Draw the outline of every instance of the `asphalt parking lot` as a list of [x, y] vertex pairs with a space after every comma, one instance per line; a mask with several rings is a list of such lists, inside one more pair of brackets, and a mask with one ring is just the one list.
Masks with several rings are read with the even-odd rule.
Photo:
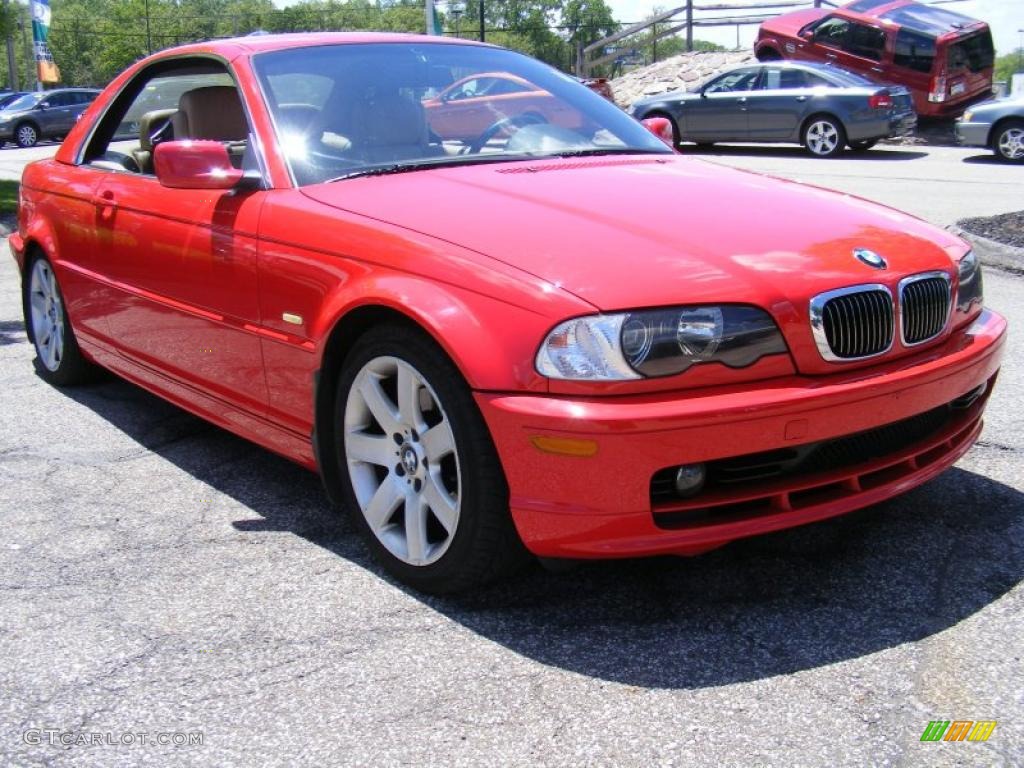
[[[845, 518], [736, 544], [698, 558], [598, 563], [560, 574], [538, 569], [484, 594], [457, 599], [422, 598], [383, 577], [348, 523], [335, 517], [311, 474], [114, 378], [82, 389], [57, 391], [37, 377], [22, 324], [15, 264], [0, 256], [0, 765], [359, 765], [1007, 766], [1024, 764], [1024, 411], [1019, 405], [1024, 379], [1024, 279], [1001, 271], [986, 273], [987, 304], [1008, 316], [1014, 330], [982, 440], [954, 469], [901, 498]], [[699, 154], [706, 160], [787, 176], [900, 206], [939, 224], [1023, 207], [1024, 169], [993, 164], [983, 152], [960, 149], [884, 148], [865, 159], [813, 160], [787, 148], [720, 148]], [[921, 743], [929, 720], [998, 720], [987, 743]], [[13, 173], [26, 158], [51, 148], [0, 151], [0, 174]], [[201, 734], [201, 744], [158, 744], [159, 734]]]

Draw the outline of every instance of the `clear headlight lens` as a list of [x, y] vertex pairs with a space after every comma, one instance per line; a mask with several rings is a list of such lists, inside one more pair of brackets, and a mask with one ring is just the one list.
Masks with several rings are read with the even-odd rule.
[[966, 110], [962, 117], [963, 122], [971, 122], [975, 113], [971, 110]]
[[983, 282], [981, 266], [974, 251], [969, 251], [961, 260], [959, 264], [959, 285], [957, 299], [957, 309], [962, 312], [968, 312], [974, 303], [983, 304]]
[[537, 354], [535, 367], [542, 376], [558, 379], [608, 381], [675, 375], [698, 363], [718, 362], [734, 368], [749, 366], [765, 355], [786, 353], [787, 349], [781, 334], [770, 316], [762, 310], [752, 307], [726, 305], [672, 308], [579, 318], [562, 323], [548, 335]]

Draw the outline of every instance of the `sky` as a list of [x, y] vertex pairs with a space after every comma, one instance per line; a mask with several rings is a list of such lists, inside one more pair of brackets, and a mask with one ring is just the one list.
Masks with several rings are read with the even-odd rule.
[[[1024, 0], [966, 0], [949, 5], [949, 9], [988, 22], [993, 31], [996, 49], [1000, 54], [1009, 53], [1024, 43], [1024, 7]], [[653, 12], [654, 8], [667, 9], [682, 4], [682, 0], [606, 0], [612, 9], [616, 20], [623, 22], [634, 22], [642, 20]], [[733, 26], [697, 29], [695, 33], [697, 37], [729, 47], [737, 47], [737, 28]], [[739, 47], [751, 46], [757, 32], [757, 25], [747, 25], [739, 28], [738, 39]], [[293, 4], [296, 0], [272, 0], [279, 8]], [[742, 5], [754, 4], [758, 0], [737, 0], [729, 4]], [[745, 15], [744, 11], [733, 11], [723, 15]], [[446, 4], [444, 0], [435, 0], [440, 7]], [[488, 2], [500, 2], [500, 0], [488, 0]]]

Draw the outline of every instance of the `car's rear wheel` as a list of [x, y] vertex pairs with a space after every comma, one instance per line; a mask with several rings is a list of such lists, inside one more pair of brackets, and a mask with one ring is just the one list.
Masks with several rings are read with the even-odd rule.
[[865, 152], [871, 150], [878, 142], [877, 138], [872, 140], [860, 141], [850, 141], [849, 144], [850, 149], [855, 152]]
[[19, 147], [28, 148], [35, 146], [39, 140], [39, 135], [37, 127], [28, 121], [17, 126], [15, 133], [15, 140]]
[[63, 297], [51, 264], [45, 257], [39, 256], [31, 262], [23, 287], [23, 299], [26, 327], [30, 339], [35, 346], [39, 373], [46, 381], [59, 386], [68, 386], [87, 382], [93, 378], [96, 368], [83, 357], [66, 313]]
[[1000, 158], [1006, 161], [1016, 163], [1024, 162], [1024, 121], [1013, 121], [1003, 124], [998, 128], [993, 142], [993, 146], [996, 153]]
[[846, 144], [846, 135], [842, 124], [836, 119], [830, 116], [817, 116], [810, 119], [804, 129], [803, 143], [808, 152], [817, 157], [830, 158], [839, 155], [843, 150]]
[[490, 436], [468, 388], [455, 366], [428, 336], [415, 329], [397, 325], [374, 328], [359, 339], [348, 354], [340, 376], [335, 402], [336, 450], [343, 495], [355, 523], [363, 531], [376, 557], [392, 575], [414, 588], [431, 593], [449, 593], [479, 587], [513, 570], [526, 556], [509, 514], [507, 484]]

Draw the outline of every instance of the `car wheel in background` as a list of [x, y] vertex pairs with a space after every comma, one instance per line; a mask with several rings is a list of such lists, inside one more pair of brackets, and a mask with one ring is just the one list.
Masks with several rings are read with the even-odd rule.
[[996, 154], [1002, 159], [1009, 162], [1019, 163], [1024, 162], [1024, 121], [1015, 120], [1001, 125], [998, 130], [993, 140], [993, 148]]
[[335, 400], [335, 444], [343, 497], [356, 526], [364, 533], [376, 557], [395, 578], [419, 590], [435, 594], [462, 591], [483, 585], [512, 571], [527, 556], [509, 515], [507, 483], [486, 425], [459, 370], [424, 332], [400, 325], [373, 328], [356, 342], [343, 364]]
[[82, 356], [66, 313], [62, 294], [51, 264], [45, 257], [38, 257], [31, 261], [23, 281], [23, 304], [26, 328], [29, 338], [33, 342], [37, 355], [38, 369], [43, 379], [56, 386], [67, 386], [84, 383], [94, 378], [97, 369]]
[[872, 140], [860, 141], [850, 141], [849, 144], [850, 149], [855, 152], [865, 152], [873, 148], [878, 143], [878, 139], [870, 139]]
[[843, 126], [837, 119], [830, 116], [820, 115], [811, 118], [805, 126], [803, 137], [803, 144], [809, 153], [818, 157], [829, 158], [839, 155], [844, 149], [846, 145], [846, 135]]
[[23, 148], [29, 148], [35, 146], [38, 142], [39, 138], [38, 129], [32, 123], [26, 122], [18, 125], [15, 131], [15, 140], [18, 145]]

